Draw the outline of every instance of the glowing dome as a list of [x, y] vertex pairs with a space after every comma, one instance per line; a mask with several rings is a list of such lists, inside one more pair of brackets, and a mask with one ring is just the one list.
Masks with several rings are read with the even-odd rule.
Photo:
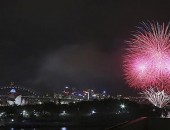
[[11, 93], [16, 93], [16, 90], [15, 89], [11, 89], [10, 92]]

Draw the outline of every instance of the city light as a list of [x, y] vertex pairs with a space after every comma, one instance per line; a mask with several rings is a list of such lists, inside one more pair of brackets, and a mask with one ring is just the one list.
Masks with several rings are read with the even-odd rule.
[[89, 92], [87, 91], [82, 91], [85, 92], [87, 95], [87, 100], [89, 100]]
[[1, 112], [0, 114], [0, 118], [1, 117], [5, 115], [5, 112]]
[[27, 111], [25, 110], [23, 110], [21, 114], [22, 114], [23, 117], [29, 117], [29, 115]]

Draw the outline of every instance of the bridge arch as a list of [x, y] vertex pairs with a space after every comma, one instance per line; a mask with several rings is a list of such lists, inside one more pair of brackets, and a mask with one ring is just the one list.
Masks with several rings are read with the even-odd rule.
[[13, 89], [26, 92], [34, 96], [38, 96], [37, 92], [31, 89], [26, 88], [22, 86], [13, 85], [15, 86], [11, 85], [10, 86], [6, 86], [0, 87], [0, 90], [12, 90]]

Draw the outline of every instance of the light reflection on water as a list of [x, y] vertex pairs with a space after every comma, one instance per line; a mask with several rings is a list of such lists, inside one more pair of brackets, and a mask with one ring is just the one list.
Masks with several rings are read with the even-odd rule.
[[67, 127], [62, 127], [60, 128], [7, 128], [9, 129], [5, 128], [1, 130], [50, 130], [48, 129], [53, 130], [68, 130]]
[[[5, 130], [49, 130], [49, 128], [11, 128], [9, 129], [2, 129]], [[59, 128], [50, 128], [50, 130], [68, 130], [68, 128], [66, 127], [63, 127]]]
[[50, 128], [46, 127], [44, 128], [6, 128], [2, 129], [4, 128], [0, 128], [0, 130], [104, 130], [104, 128], [96, 127], [48, 127]]
[[[49, 128], [25, 128], [27, 129], [19, 128], [10, 128], [10, 130], [44, 130], [48, 129], [49, 130]], [[68, 130], [67, 127], [62, 127], [61, 128], [57, 128], [55, 129], [54, 127], [54, 130]], [[6, 130], [5, 128], [4, 130]]]
[[62, 127], [61, 130], [67, 130], [67, 128], [66, 127]]

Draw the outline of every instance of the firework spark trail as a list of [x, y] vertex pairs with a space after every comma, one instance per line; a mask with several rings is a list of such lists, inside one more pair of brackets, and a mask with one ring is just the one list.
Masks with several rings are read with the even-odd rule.
[[167, 105], [167, 104], [170, 100], [170, 95], [167, 94], [163, 91], [165, 90], [161, 90], [154, 88], [153, 89], [152, 87], [148, 89], [143, 91], [141, 94], [144, 98], [149, 100], [153, 105], [158, 107], [161, 108], [162, 108]]
[[123, 64], [125, 74], [125, 78], [130, 86], [136, 88], [145, 89], [149, 86], [154, 86], [156, 85], [162, 87], [162, 83], [165, 81], [170, 83], [170, 38], [169, 23], [166, 27], [164, 24], [160, 25], [157, 23], [143, 23], [143, 28], [139, 27], [136, 33], [130, 41], [128, 41], [128, 48], [126, 49], [126, 53], [124, 57], [124, 66]]

